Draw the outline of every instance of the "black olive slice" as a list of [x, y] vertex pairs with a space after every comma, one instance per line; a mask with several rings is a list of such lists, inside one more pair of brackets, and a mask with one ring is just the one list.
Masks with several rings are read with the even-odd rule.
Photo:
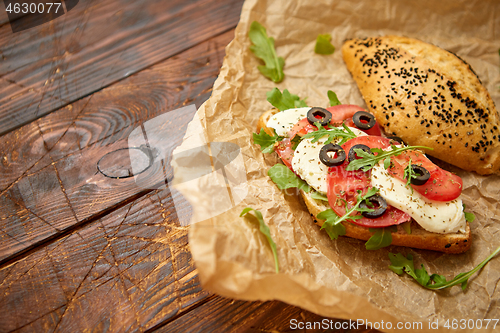
[[387, 203], [385, 199], [381, 196], [377, 194], [365, 199], [373, 206], [371, 207], [368, 206], [365, 200], [360, 203], [359, 207], [361, 208], [365, 208], [374, 209], [374, 211], [366, 212], [362, 212], [362, 215], [367, 218], [377, 218], [383, 215], [387, 209]]
[[[329, 167], [342, 165], [341, 164], [345, 161], [346, 157], [346, 154], [343, 148], [339, 145], [330, 143], [322, 147], [319, 154], [319, 158], [322, 163]], [[336, 154], [335, 158], [330, 157], [327, 153], [332, 153], [332, 152]]]
[[359, 129], [363, 130], [367, 130], [372, 128], [376, 123], [375, 117], [371, 114], [365, 111], [358, 111], [353, 115], [352, 119], [354, 123]]
[[430, 172], [423, 167], [412, 163], [411, 167], [416, 175], [418, 177], [414, 178], [411, 178], [410, 182], [414, 185], [423, 185], [429, 180], [430, 176]]
[[[325, 126], [329, 124], [332, 118], [332, 114], [327, 110], [323, 108], [318, 107], [314, 107], [309, 110], [307, 114], [307, 118], [310, 124], [314, 125], [314, 123], [319, 122], [321, 126]], [[320, 117], [321, 118], [316, 118], [316, 117]]]
[[352, 146], [348, 154], [348, 161], [349, 163], [356, 159], [356, 151], [355, 153], [354, 149], [361, 149], [366, 152], [372, 154], [374, 153], [372, 151], [371, 153], [370, 147], [367, 146], [362, 144], [357, 144], [353, 146]]
[[404, 141], [399, 137], [397, 136], [388, 136], [387, 138], [394, 141], [398, 142], [403, 145], [405, 145]]

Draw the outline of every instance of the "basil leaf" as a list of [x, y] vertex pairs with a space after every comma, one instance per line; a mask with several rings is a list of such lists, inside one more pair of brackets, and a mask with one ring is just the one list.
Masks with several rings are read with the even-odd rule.
[[327, 95], [329, 99], [330, 105], [330, 106], [334, 106], [342, 104], [341, 103], [338, 98], [335, 92], [328, 90]]
[[253, 21], [250, 27], [249, 37], [253, 45], [249, 48], [255, 55], [255, 56], [264, 61], [265, 65], [263, 66], [258, 66], [259, 71], [265, 76], [275, 82], [278, 83], [282, 81], [284, 77], [283, 69], [284, 65], [284, 59], [276, 55], [274, 40], [272, 37], [268, 37], [266, 30], [259, 22]]
[[277, 135], [272, 136], [268, 135], [261, 127], [261, 130], [259, 134], [255, 133], [253, 133], [253, 139], [254, 143], [260, 145], [263, 153], [271, 153], [274, 151], [274, 147], [275, 143], [282, 140], [284, 138]]
[[384, 247], [391, 245], [392, 241], [392, 236], [391, 232], [397, 231], [397, 229], [394, 225], [389, 227], [379, 228], [369, 228], [369, 232], [375, 232], [365, 244], [366, 250], [377, 250]]
[[321, 228], [325, 230], [331, 239], [334, 240], [341, 236], [346, 234], [345, 227], [341, 224], [341, 220], [337, 214], [331, 209], [328, 209], [318, 214], [316, 218], [321, 220], [325, 220]]
[[[279, 273], [279, 265], [276, 245], [271, 236], [269, 227], [266, 225], [263, 219], [262, 213], [259, 211], [249, 207], [247, 207], [241, 212], [240, 217], [244, 217], [243, 216], [248, 214], [256, 218], [259, 224], [259, 229], [262, 234], [266, 237], [272, 251], [275, 263], [275, 267], [276, 273]], [[255, 215], [249, 214], [251, 210], [252, 211], [253, 211]]]
[[460, 273], [448, 282], [444, 276], [436, 274], [429, 275], [422, 264], [421, 269], [414, 269], [413, 258], [410, 253], [406, 258], [401, 253], [395, 254], [389, 253], [389, 258], [391, 262], [390, 269], [400, 275], [405, 272], [412, 277], [425, 288], [435, 290], [447, 288], [457, 285], [461, 285], [462, 290], [465, 290], [467, 286], [469, 278], [483, 267], [493, 258], [500, 253], [500, 246], [494, 252], [473, 269], [467, 272]]
[[331, 35], [329, 34], [319, 34], [316, 41], [315, 48], [314, 52], [318, 54], [327, 55], [333, 54], [335, 50], [335, 48], [331, 43]]
[[299, 96], [292, 94], [286, 89], [282, 93], [279, 89], [275, 87], [272, 91], [266, 93], [268, 102], [281, 111], [294, 108], [307, 107], [305, 100], [300, 100]]
[[311, 198], [315, 199], [316, 200], [327, 201], [328, 203], [328, 199], [327, 196], [324, 195], [316, 191], [315, 191], [310, 194]]
[[289, 168], [282, 164], [277, 164], [269, 169], [268, 174], [272, 180], [277, 186], [280, 190], [284, 190], [290, 188], [297, 188], [305, 191], [310, 193], [311, 189], [307, 183], [294, 174]]

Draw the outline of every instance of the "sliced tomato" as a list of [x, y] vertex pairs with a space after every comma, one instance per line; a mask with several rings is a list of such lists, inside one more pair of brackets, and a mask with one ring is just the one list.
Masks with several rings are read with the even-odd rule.
[[[356, 105], [344, 104], [333, 106], [326, 109], [332, 113], [332, 119], [331, 123], [339, 127], [344, 121], [347, 126], [357, 128], [352, 119], [354, 114], [359, 111], [366, 111], [366, 110]], [[377, 123], [371, 129], [367, 130], [361, 130], [370, 135], [377, 136], [381, 136], [381, 131], [377, 121]]]
[[291, 164], [292, 163], [292, 159], [294, 155], [294, 151], [292, 148], [292, 144], [291, 140], [297, 135], [303, 136], [308, 133], [317, 130], [316, 126], [310, 124], [306, 117], [293, 126], [294, 127], [288, 133], [286, 138], [281, 141], [275, 148], [275, 150], [280, 157], [284, 164], [288, 167], [293, 171]]
[[[357, 202], [358, 190], [364, 195], [371, 185], [370, 176], [370, 171], [364, 172], [360, 170], [354, 171], [346, 171], [348, 163], [347, 158], [342, 165], [329, 168], [327, 177], [328, 187], [328, 192], [327, 194], [330, 206], [339, 216], [343, 216], [346, 212], [346, 203], [348, 209], [352, 208]], [[349, 221], [355, 224], [367, 227], [383, 227], [400, 224], [411, 220], [411, 216], [396, 208], [388, 206], [387, 210], [381, 217], [373, 219], [362, 217], [364, 218]], [[352, 146], [359, 144], [364, 144], [371, 148], [385, 148], [390, 146], [390, 140], [386, 138], [374, 136], [362, 136], [348, 141], [341, 147], [348, 153]]]
[[[306, 117], [297, 123], [290, 131], [285, 139], [281, 141], [279, 145], [274, 149], [278, 154], [286, 166], [292, 170], [291, 163], [294, 152], [291, 141], [296, 134], [302, 136], [313, 131], [317, 130], [317, 127], [309, 123]], [[351, 117], [358, 111], [366, 111], [361, 107], [354, 105], [344, 104], [346, 105], [338, 105], [327, 108], [332, 114], [332, 119], [330, 123], [335, 126], [340, 126], [344, 121], [348, 127], [356, 127]], [[367, 133], [367, 134], [375, 136], [380, 136], [381, 134], [380, 128], [377, 123], [371, 129], [363, 131]]]
[[395, 177], [405, 182], [407, 181], [404, 177], [404, 170], [408, 165], [411, 158], [411, 163], [424, 167], [431, 174], [429, 179], [424, 185], [411, 185], [413, 189], [428, 199], [438, 201], [450, 201], [459, 197], [463, 187], [462, 179], [458, 176], [440, 168], [427, 158], [423, 153], [416, 151], [405, 151], [402, 154], [391, 159], [393, 162], [388, 170]]

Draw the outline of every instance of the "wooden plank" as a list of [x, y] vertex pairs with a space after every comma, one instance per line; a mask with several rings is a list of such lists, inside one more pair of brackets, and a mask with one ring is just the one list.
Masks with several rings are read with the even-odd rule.
[[379, 331], [365, 327], [348, 327], [349, 321], [322, 317], [311, 312], [278, 301], [254, 302], [227, 299], [217, 295], [191, 311], [184, 313], [173, 320], [166, 319], [166, 324], [154, 330], [155, 333], [178, 332], [241, 332], [245, 331], [258, 332], [287, 332], [309, 322], [312, 329], [306, 329], [303, 325], [301, 331], [314, 332], [344, 332], [348, 331], [342, 328], [342, 323], [351, 333], [375, 333]]
[[188, 2], [183, 0], [168, 1], [158, 0], [144, 2], [132, 0], [86, 1], [81, 0], [77, 7], [62, 17], [40, 26], [13, 35], [8, 26], [0, 27], [0, 52], [3, 56], [0, 66], [0, 85], [4, 87], [0, 92], [0, 135], [51, 112], [80, 98], [98, 90], [216, 35], [235, 27], [241, 10], [243, 0], [193, 0]]
[[[183, 53], [82, 100], [0, 138], [0, 154], [4, 159], [0, 166], [0, 173], [7, 175], [1, 179], [0, 186], [3, 190], [0, 195], [7, 205], [0, 205], [0, 262], [4, 262], [50, 237], [57, 236], [75, 225], [84, 222], [121, 203], [141, 191], [131, 179], [110, 179], [97, 172], [96, 164], [101, 157], [108, 153], [127, 146], [127, 139], [132, 130], [144, 122], [170, 110], [182, 107], [185, 103], [199, 105], [209, 97], [214, 80], [220, 69], [224, 53], [224, 48], [234, 35], [234, 31], [230, 31], [201, 44]], [[44, 190], [44, 184], [37, 184], [41, 189], [34, 206], [24, 202], [25, 182], [43, 181], [43, 177], [59, 181], [59, 187], [53, 186], [48, 190]], [[190, 117], [184, 117], [179, 124], [178, 132], [170, 138], [179, 141]], [[64, 207], [64, 212], [55, 210], [50, 212], [55, 207]], [[37, 229], [27, 233], [26, 228], [36, 228]]]
[[174, 207], [171, 193], [167, 190], [153, 192], [68, 235], [34, 251], [20, 260], [0, 269], [0, 326], [3, 331], [17, 330], [30, 332], [37, 331], [133, 331], [142, 330], [158, 325], [163, 321], [180, 313], [208, 295], [200, 286], [188, 247], [187, 228], [178, 224], [178, 214], [190, 214], [189, 205], [182, 209]]

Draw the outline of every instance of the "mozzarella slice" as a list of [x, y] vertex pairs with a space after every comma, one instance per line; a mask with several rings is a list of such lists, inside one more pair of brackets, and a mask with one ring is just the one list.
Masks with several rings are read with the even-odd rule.
[[379, 189], [379, 194], [386, 200], [388, 204], [401, 210], [408, 214], [424, 229], [431, 232], [443, 234], [448, 233], [465, 232], [466, 223], [462, 205], [462, 199], [457, 199], [446, 202], [441, 202], [430, 200], [426, 198], [416, 191], [411, 192], [411, 187], [407, 188], [405, 183], [389, 174], [383, 166], [382, 161], [372, 168], [371, 175], [371, 185]]
[[[294, 156], [292, 160], [292, 168], [297, 174], [301, 178], [317, 191], [323, 194], [327, 194], [328, 189], [327, 180], [327, 175], [328, 167], [320, 161], [319, 156], [320, 151], [328, 137], [325, 136], [316, 142], [312, 143], [313, 138], [307, 139], [303, 139], [298, 145], [294, 153]], [[358, 136], [366, 135], [365, 133], [355, 128], [350, 128], [353, 133]], [[340, 142], [342, 138], [337, 138], [332, 141], [333, 144]], [[339, 129], [343, 129], [343, 127], [338, 127]]]
[[296, 123], [303, 119], [307, 117], [307, 112], [312, 108], [308, 107], [304, 107], [302, 108], [297, 108], [285, 110], [277, 113], [270, 118], [267, 123], [267, 127], [273, 128], [278, 136], [285, 136], [293, 127]]

